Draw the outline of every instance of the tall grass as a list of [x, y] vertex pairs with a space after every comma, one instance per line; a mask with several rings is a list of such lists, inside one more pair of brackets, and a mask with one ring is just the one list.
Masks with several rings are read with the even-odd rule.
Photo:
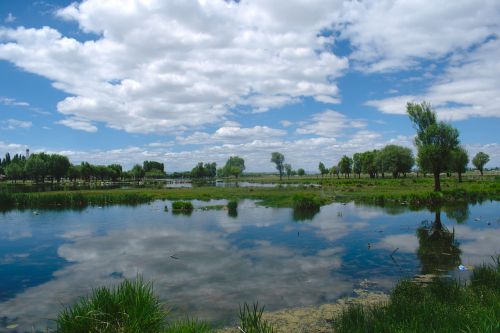
[[208, 323], [200, 321], [193, 319], [189, 319], [185, 320], [178, 321], [168, 324], [163, 333], [209, 333], [214, 332]]
[[259, 307], [258, 303], [254, 303], [251, 308], [247, 303], [243, 303], [245, 304], [239, 308], [240, 329], [247, 333], [275, 333], [276, 331], [267, 321], [262, 318], [264, 307]]
[[237, 210], [238, 206], [238, 202], [235, 200], [230, 200], [227, 205], [228, 210], [228, 214], [230, 217], [234, 217], [234, 218], [238, 216], [238, 212]]
[[157, 333], [163, 331], [167, 312], [153, 292], [153, 286], [149, 283], [144, 283], [140, 276], [135, 281], [125, 280], [116, 287], [110, 289], [103, 287], [94, 290], [90, 296], [82, 298], [79, 302], [72, 307], [64, 309], [58, 316], [56, 320], [56, 332], [61, 333], [88, 333], [92, 332], [109, 333], [121, 332], [126, 333]]
[[497, 261], [496, 265], [482, 266], [474, 270], [470, 282], [465, 284], [450, 279], [438, 278], [426, 285], [420, 284], [407, 280], [399, 282], [393, 291], [388, 303], [372, 307], [365, 307], [361, 305], [351, 305], [337, 318], [332, 322], [336, 332], [361, 332], [365, 333], [374, 332], [500, 332], [500, 266]]

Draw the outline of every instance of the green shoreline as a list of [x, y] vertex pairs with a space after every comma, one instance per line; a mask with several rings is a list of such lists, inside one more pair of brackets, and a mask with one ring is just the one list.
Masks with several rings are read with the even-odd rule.
[[460, 183], [451, 178], [443, 181], [443, 191], [439, 192], [432, 191], [432, 180], [428, 178], [374, 179], [365, 178], [352, 179], [333, 179], [324, 180], [320, 186], [297, 185], [293, 186], [282, 185], [273, 188], [261, 187], [212, 187], [174, 188], [150, 188], [71, 190], [18, 193], [0, 192], [0, 209], [5, 210], [13, 209], [76, 208], [83, 208], [89, 206], [101, 206], [119, 204], [137, 205], [155, 200], [203, 200], [220, 199], [235, 200], [248, 199], [257, 200], [260, 205], [272, 207], [293, 207], [293, 198], [297, 195], [310, 195], [316, 197], [322, 205], [334, 202], [352, 202], [382, 205], [407, 205], [411, 208], [433, 207], [438, 205], [487, 200], [500, 200], [500, 181], [495, 178], [491, 178], [484, 180], [471, 180]]

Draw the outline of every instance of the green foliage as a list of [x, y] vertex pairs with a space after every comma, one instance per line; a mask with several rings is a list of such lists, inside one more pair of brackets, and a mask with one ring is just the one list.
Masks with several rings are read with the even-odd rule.
[[114, 333], [118, 332], [129, 333], [158, 333], [164, 329], [164, 323], [167, 313], [153, 292], [153, 286], [149, 283], [145, 283], [139, 276], [135, 281], [125, 280], [117, 286], [111, 289], [103, 287], [94, 290], [90, 296], [82, 298], [78, 303], [65, 309], [56, 318], [56, 333], [62, 333]]
[[440, 173], [446, 171], [451, 163], [452, 151], [458, 148], [459, 142], [459, 131], [450, 125], [443, 122], [437, 122], [435, 113], [431, 110], [430, 105], [425, 102], [421, 104], [411, 103], [407, 103], [407, 112], [417, 131], [417, 136], [415, 141], [418, 151], [417, 158], [420, 169], [434, 173], [435, 182], [434, 191], [441, 191], [440, 180]]
[[483, 175], [483, 173], [484, 165], [489, 162], [489, 155], [483, 152], [478, 152], [474, 157], [472, 160], [473, 165], [480, 171], [481, 175]]
[[412, 281], [404, 280], [399, 282], [393, 291], [388, 303], [374, 306], [351, 305], [346, 308], [339, 317], [333, 320], [333, 325], [337, 333], [352, 332], [446, 332], [498, 332], [500, 328], [500, 270], [498, 264], [480, 267], [473, 270], [471, 283], [465, 285], [451, 279], [437, 278], [427, 284], [418, 284]]
[[164, 164], [159, 162], [153, 161], [147, 161], [147, 160], [143, 162], [143, 168], [145, 172], [150, 172], [154, 170], [159, 171], [162, 173], [166, 172], [165, 171], [164, 168]]
[[353, 156], [353, 172], [359, 176], [360, 177], [362, 170], [362, 154], [360, 153], [355, 153]]
[[195, 209], [190, 201], [174, 201], [172, 204], [172, 209], [173, 213], [176, 213], [189, 214]]
[[293, 173], [292, 166], [290, 164], [286, 163], [285, 162], [284, 167], [285, 171], [288, 178], [290, 178], [290, 177]]
[[209, 333], [214, 332], [208, 323], [192, 319], [193, 320], [185, 319], [187, 320], [175, 321], [168, 324], [166, 329], [161, 333]]
[[56, 154], [52, 154], [49, 158], [48, 165], [48, 173], [59, 182], [60, 182], [61, 178], [66, 175], [69, 169], [70, 165], [69, 159], [65, 156]]
[[293, 198], [293, 219], [296, 221], [300, 221], [309, 220], [313, 218], [320, 210], [321, 204], [322, 206], [322, 201], [316, 196], [312, 195], [300, 194], [296, 194]]
[[132, 177], [136, 180], [140, 180], [141, 179], [145, 176], [145, 172], [142, 166], [138, 164], [134, 165], [130, 172], [131, 172]]
[[285, 158], [284, 155], [278, 152], [273, 152], [271, 158], [271, 162], [274, 163], [275, 163], [277, 171], [279, 172], [280, 180], [282, 180], [282, 178], [284, 167], [284, 162]]
[[22, 179], [24, 171], [22, 165], [19, 164], [21, 163], [17, 163], [11, 162], [13, 163], [8, 164], [5, 169], [5, 173], [8, 178], [15, 181]]
[[379, 151], [376, 150], [372, 151], [368, 151], [361, 153], [360, 160], [361, 168], [361, 172], [368, 174], [370, 178], [374, 178], [377, 174], [378, 170], [377, 171], [376, 157], [378, 152]]
[[329, 173], [329, 171], [322, 162], [319, 162], [319, 164], [318, 168], [322, 177], [327, 174]]
[[244, 159], [238, 156], [231, 156], [227, 161], [225, 165], [222, 170], [223, 177], [224, 176], [234, 176], [238, 179], [242, 174], [245, 169], [245, 163]]
[[36, 182], [43, 182], [44, 178], [48, 175], [48, 169], [47, 156], [49, 155], [43, 154], [32, 154], [27, 160], [25, 166], [25, 172], [28, 177], [32, 179]]
[[305, 174], [305, 170], [303, 168], [299, 168], [297, 171], [297, 175], [300, 176], [304, 176]]
[[208, 178], [212, 178], [216, 177], [217, 173], [216, 163], [215, 162], [211, 163], [207, 163], [203, 164], [204, 163], [200, 162], [192, 169], [191, 174], [191, 178], [196, 179]]
[[392, 173], [394, 178], [398, 178], [400, 174], [405, 174], [411, 171], [414, 164], [414, 158], [411, 149], [405, 147], [394, 145], [386, 145], [382, 150], [377, 153], [378, 155], [377, 157], [383, 165], [382, 170]]
[[452, 151], [451, 155], [450, 170], [453, 172], [457, 172], [459, 177], [459, 181], [462, 182], [462, 173], [465, 173], [467, 169], [467, 164], [469, 163], [469, 159], [468, 154], [464, 147], [460, 146], [453, 150]]
[[347, 177], [349, 177], [349, 175], [352, 171], [352, 167], [353, 161], [352, 159], [345, 155], [344, 155], [339, 162], [338, 165], [339, 172], [343, 174]]
[[258, 303], [253, 304], [252, 308], [245, 302], [243, 306], [240, 305], [239, 311], [240, 327], [245, 333], [275, 333], [276, 331], [267, 321], [262, 318], [264, 307], [259, 307]]

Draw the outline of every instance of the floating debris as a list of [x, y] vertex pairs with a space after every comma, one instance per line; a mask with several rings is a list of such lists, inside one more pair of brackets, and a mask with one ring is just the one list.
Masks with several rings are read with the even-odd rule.
[[5, 327], [8, 329], [14, 329], [18, 327], [18, 324], [11, 324]]
[[172, 255], [169, 257], [175, 260], [179, 260], [179, 258], [173, 255]]

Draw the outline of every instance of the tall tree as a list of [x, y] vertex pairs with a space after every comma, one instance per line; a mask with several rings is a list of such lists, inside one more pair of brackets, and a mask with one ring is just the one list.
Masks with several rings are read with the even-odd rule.
[[344, 174], [345, 177], [348, 178], [352, 170], [352, 168], [353, 160], [349, 157], [345, 155], [341, 158], [341, 159], [338, 165], [340, 173]]
[[372, 151], [367, 151], [361, 154], [361, 162], [362, 172], [365, 173], [369, 174], [370, 179], [371, 178], [375, 178], [377, 174], [376, 156], [378, 152], [379, 151], [376, 150]]
[[70, 165], [69, 159], [65, 156], [57, 154], [52, 154], [49, 158], [48, 172], [53, 178], [57, 180], [57, 182], [60, 182], [61, 178], [66, 175], [69, 169]]
[[284, 167], [285, 171], [288, 178], [289, 179], [293, 172], [292, 167], [290, 164], [286, 163], [285, 162]]
[[304, 176], [305, 174], [305, 170], [303, 168], [299, 168], [297, 171], [297, 175], [300, 176]]
[[[25, 172], [28, 177], [33, 179], [36, 182], [43, 182], [47, 174], [48, 168], [48, 164], [45, 159], [45, 157], [40, 154], [32, 154], [27, 160], [25, 166]], [[46, 156], [48, 155], [42, 154]]]
[[224, 171], [224, 175], [227, 176], [234, 175], [237, 179], [242, 174], [245, 169], [245, 163], [244, 159], [238, 156], [231, 156], [227, 161], [223, 169]]
[[489, 155], [483, 152], [478, 152], [474, 157], [472, 160], [473, 165], [480, 171], [481, 175], [482, 177], [483, 175], [483, 171], [484, 165], [488, 163], [490, 158], [489, 159]]
[[380, 151], [379, 158], [383, 159], [384, 163], [384, 167], [386, 171], [391, 172], [394, 178], [398, 178], [400, 174], [405, 174], [411, 171], [414, 164], [414, 158], [411, 149], [404, 147], [396, 145], [388, 145]]
[[353, 172], [354, 174], [358, 174], [358, 178], [361, 178], [362, 166], [362, 154], [360, 153], [355, 153], [353, 156]]
[[18, 163], [12, 162], [6, 166], [5, 171], [6, 176], [11, 180], [14, 180], [14, 184], [18, 180], [22, 178], [23, 174], [23, 167]]
[[453, 150], [457, 148], [459, 144], [459, 131], [450, 125], [443, 122], [437, 122], [435, 113], [428, 103], [407, 103], [407, 112], [417, 132], [415, 143], [418, 150], [417, 159], [419, 164], [422, 169], [433, 173], [434, 177], [434, 191], [441, 191], [440, 178], [440, 173], [446, 171], [449, 166]]
[[321, 161], [318, 166], [322, 179], [325, 174], [328, 174], [329, 171]]
[[339, 177], [339, 170], [338, 166], [332, 166], [329, 171], [330, 173], [330, 177], [333, 177], [331, 176], [336, 175], [338, 179]]
[[469, 159], [467, 151], [461, 146], [458, 147], [452, 151], [451, 162], [450, 168], [452, 172], [457, 172], [458, 174], [459, 182], [462, 182], [462, 173], [466, 172], [467, 164], [469, 163]]
[[284, 155], [278, 152], [274, 152], [272, 153], [271, 162], [275, 163], [276, 167], [276, 168], [279, 172], [280, 180], [282, 180], [283, 173], [284, 169], [284, 162], [285, 158]]

